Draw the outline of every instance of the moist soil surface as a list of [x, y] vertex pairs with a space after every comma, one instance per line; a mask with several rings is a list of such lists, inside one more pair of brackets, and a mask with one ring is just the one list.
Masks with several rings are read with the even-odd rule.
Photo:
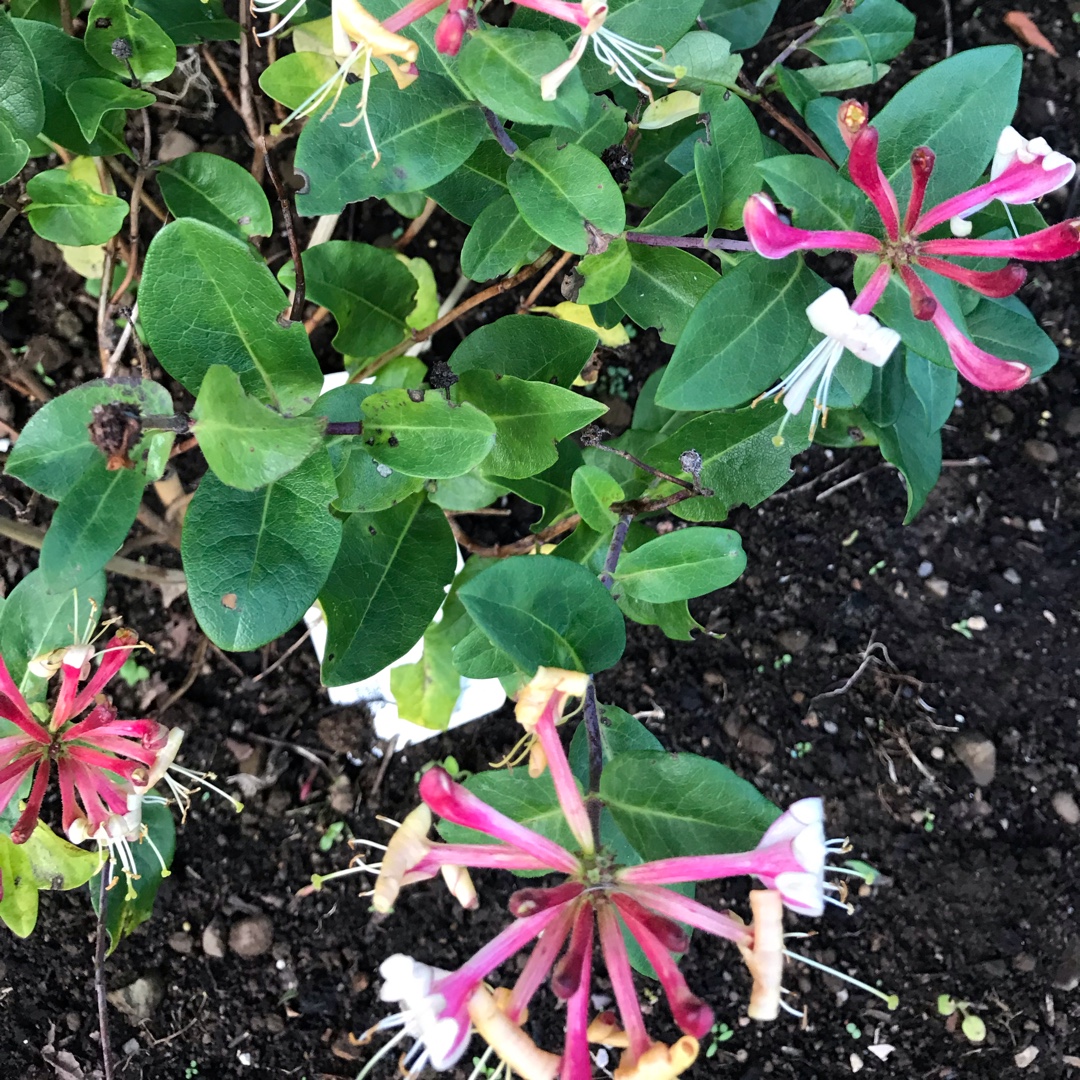
[[[720, 1027], [690, 1075], [740, 1078], [873, 1075], [927, 1078], [1061, 1076], [1080, 1068], [1080, 932], [1075, 911], [1080, 830], [1078, 751], [1080, 397], [1076, 391], [1078, 265], [1036, 268], [1023, 295], [1062, 349], [1063, 363], [1042, 381], [1006, 398], [967, 389], [944, 434], [946, 469], [926, 508], [905, 528], [903, 483], [872, 449], [804, 454], [789, 487], [757, 509], [732, 515], [750, 558], [746, 574], [730, 588], [692, 603], [692, 612], [713, 635], [681, 644], [633, 624], [623, 663], [597, 678], [599, 697], [637, 714], [671, 751], [692, 751], [727, 763], [781, 806], [807, 794], [824, 796], [831, 835], [850, 837], [853, 855], [880, 870], [874, 886], [851, 889], [852, 914], [831, 909], [823, 920], [788, 920], [815, 936], [796, 945], [806, 954], [900, 995], [899, 1009], [808, 967], [788, 968], [789, 1001], [807, 1014], [759, 1026], [745, 1018], [749, 979], [733, 948], [698, 937], [682, 964], [690, 986], [715, 1007]], [[187, 730], [186, 765], [246, 777], [246, 810], [238, 816], [222, 800], [196, 798], [152, 919], [120, 946], [107, 963], [108, 988], [151, 987], [145, 1018], [110, 1007], [111, 1034], [121, 1078], [353, 1077], [373, 1051], [353, 1039], [388, 1011], [377, 998], [379, 961], [397, 950], [450, 969], [505, 926], [513, 878], [479, 872], [480, 909], [463, 913], [436, 882], [405, 891], [392, 917], [372, 919], [358, 877], [297, 898], [311, 874], [346, 866], [349, 836], [382, 840], [416, 801], [415, 775], [426, 762], [451, 756], [470, 771], [501, 757], [518, 738], [509, 710], [381, 760], [369, 720], [358, 710], [330, 706], [306, 643], [259, 680], [299, 632], [258, 653], [226, 656], [204, 647], [183, 597], [166, 606], [157, 590], [113, 576], [107, 605], [154, 646], [149, 678], [116, 696], [127, 715], [155, 714], [190, 673], [193, 682], [162, 718]], [[100, 1077], [92, 971], [94, 919], [86, 892], [44, 895], [36, 934], [0, 944], [0, 1074], [32, 1080]], [[1026, 8], [1062, 56], [1028, 50], [1017, 127], [1079, 158], [1080, 27], [1070, 18], [1080, 4], [1041, 0]], [[45, 252], [20, 222], [6, 239], [32, 291], [2, 316], [1, 332], [16, 347], [38, 333], [58, 339], [61, 308], [71, 333], [52, 375], [62, 387], [93, 377], [91, 309], [73, 302], [77, 278], [32, 268]], [[920, 14], [915, 43], [870, 98], [875, 103], [947, 50], [1014, 40], [1001, 19], [1012, 3], [911, 3]], [[437, 214], [415, 244], [450, 282], [463, 227]], [[630, 399], [667, 354], [648, 333], [619, 355]], [[541, 1046], [561, 1045], [561, 1015], [545, 989], [528, 1024]], [[948, 994], [985, 1023], [986, 1039], [974, 1044], [937, 1005]], [[35, 565], [32, 550], [4, 543], [6, 587]], [[369, 240], [389, 226], [363, 206], [346, 222], [351, 236]], [[703, 887], [700, 898], [745, 909], [745, 885]], [[1051, 221], [1077, 213], [1076, 185], [1043, 208]], [[654, 1034], [672, 1040], [671, 1020], [662, 999], [646, 1007]], [[213, 137], [239, 145], [236, 118], [222, 103]], [[773, 38], [748, 63], [754, 71], [783, 45]], [[26, 421], [25, 401], [5, 399], [13, 424]], [[154, 547], [151, 561], [176, 565], [176, 553]], [[792, 25], [813, 11], [792, 4]], [[182, 123], [204, 145], [197, 120]], [[435, 357], [454, 346], [436, 338]], [[454, 1075], [471, 1072], [471, 1053]]]

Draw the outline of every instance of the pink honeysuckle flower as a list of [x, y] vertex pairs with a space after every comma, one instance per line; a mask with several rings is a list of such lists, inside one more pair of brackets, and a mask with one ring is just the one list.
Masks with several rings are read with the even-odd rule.
[[[826, 857], [836, 846], [825, 841], [821, 799], [798, 801], [769, 828], [753, 852], [665, 859], [624, 868], [596, 841], [588, 805], [574, 780], [556, 725], [568, 696], [583, 694], [587, 683], [579, 674], [542, 668], [519, 696], [518, 717], [541, 748], [574, 842], [572, 850], [497, 811], [436, 765], [422, 775], [419, 788], [424, 807], [447, 822], [483, 833], [491, 842], [474, 845], [436, 842], [427, 837], [430, 816], [409, 817], [387, 847], [373, 895], [396, 898], [402, 885], [432, 875], [442, 866], [542, 869], [564, 876], [560, 884], [524, 887], [513, 894], [508, 905], [514, 921], [457, 970], [433, 976], [423, 987], [427, 1022], [460, 1033], [464, 1013], [483, 1018], [483, 1035], [503, 1060], [533, 1060], [536, 1071], [519, 1070], [523, 1076], [553, 1077], [551, 1061], [521, 1031], [530, 1002], [546, 979], [557, 997], [567, 1002], [566, 1040], [558, 1073], [560, 1080], [589, 1080], [589, 1014], [592, 944], [598, 938], [623, 1029], [612, 1044], [626, 1047], [616, 1077], [676, 1077], [696, 1059], [698, 1042], [713, 1026], [713, 1010], [689, 989], [674, 958], [689, 946], [681, 923], [753, 950], [755, 931], [729, 912], [716, 911], [665, 886], [669, 884], [754, 874], [793, 911], [820, 915], [826, 901]], [[627, 928], [654, 967], [683, 1037], [672, 1048], [653, 1042], [646, 1029], [621, 928]], [[535, 940], [535, 947], [495, 1013], [490, 999], [473, 997], [496, 970]]]
[[98, 696], [139, 642], [135, 633], [121, 628], [105, 645], [98, 668], [80, 688], [89, 655], [87, 646], [78, 646], [66, 651], [61, 667], [61, 685], [48, 723], [38, 721], [0, 659], [0, 715], [20, 729], [17, 734], [0, 738], [0, 809], [8, 804], [27, 778], [33, 778], [26, 806], [11, 832], [13, 843], [24, 843], [34, 830], [55, 762], [62, 802], [62, 825], [66, 832], [79, 820], [89, 838], [129, 812], [128, 797], [145, 781], [168, 738], [168, 729], [150, 719], [120, 720], [114, 708]]
[[581, 33], [571, 50], [569, 58], [541, 79], [541, 92], [544, 100], [555, 100], [558, 89], [580, 61], [589, 43], [598, 60], [627, 85], [651, 98], [651, 90], [635, 72], [656, 83], [671, 85], [676, 81], [676, 72], [663, 62], [664, 50], [658, 46], [644, 46], [616, 33], [604, 25], [609, 9], [606, 0], [582, 0], [578, 3], [561, 0], [514, 0], [521, 6], [530, 8], [579, 27]]
[[[765, 258], [778, 259], [799, 250], [830, 249], [877, 257], [886, 274], [874, 299], [875, 304], [893, 271], [909, 290], [914, 317], [931, 322], [943, 337], [958, 371], [972, 384], [990, 390], [1016, 389], [1028, 381], [1032, 371], [1027, 365], [994, 356], [975, 346], [950, 318], [915, 268], [919, 267], [997, 299], [1013, 294], [1027, 278], [1025, 269], [1014, 263], [993, 271], [971, 270], [940, 257], [956, 256], [1055, 261], [1080, 252], [1080, 218], [1010, 240], [922, 239], [926, 233], [945, 222], [962, 220], [996, 199], [1008, 205], [1032, 202], [1068, 182], [1075, 172], [1074, 162], [1052, 151], [1041, 138], [1027, 142], [1009, 127], [1001, 137], [990, 180], [925, 211], [922, 206], [936, 157], [929, 147], [916, 147], [911, 156], [912, 192], [902, 218], [894, 190], [878, 164], [878, 131], [868, 123], [865, 108], [852, 101], [840, 106], [838, 124], [850, 151], [848, 167], [852, 181], [867, 195], [882, 221], [882, 237], [856, 231], [799, 229], [783, 221], [771, 199], [761, 192], [750, 197], [744, 210], [744, 225], [755, 250]], [[863, 305], [862, 313], [868, 313], [874, 304]]]

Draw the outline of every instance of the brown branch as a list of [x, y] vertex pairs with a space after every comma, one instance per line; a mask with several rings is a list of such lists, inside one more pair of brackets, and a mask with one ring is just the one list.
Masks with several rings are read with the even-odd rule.
[[202, 635], [196, 645], [192, 662], [184, 679], [178, 688], [170, 694], [166, 700], [157, 710], [157, 716], [159, 717], [184, 696], [195, 682], [204, 663], [210, 642], [206, 636]]
[[427, 340], [440, 330], [451, 324], [471, 309], [518, 286], [538, 273], [551, 259], [554, 250], [550, 248], [536, 260], [511, 277], [502, 280], [467, 299], [431, 324], [413, 333], [409, 338], [389, 349], [352, 375], [349, 382], [359, 382], [376, 372], [392, 360], [404, 354], [414, 345]]
[[555, 276], [566, 264], [572, 256], [572, 252], [564, 252], [554, 263], [530, 292], [526, 298], [517, 308], [517, 314], [526, 314], [536, 302], [544, 290], [548, 286]]
[[292, 323], [301, 319], [305, 302], [306, 282], [300, 247], [297, 235], [297, 223], [292, 195], [284, 185], [274, 165], [266, 146], [265, 140], [260, 133], [258, 143], [261, 150], [266, 169], [277, 196], [282, 212], [291, 256], [294, 268], [295, 285], [288, 318]]
[[61, 21], [61, 25], [64, 33], [74, 37], [74, 22], [72, 13], [70, 0], [59, 0], [59, 6]]
[[240, 98], [240, 114], [246, 127], [254, 149], [254, 155], [250, 171], [253, 177], [261, 183], [266, 162], [265, 147], [262, 138], [262, 125], [253, 96], [251, 74], [251, 43], [256, 40], [251, 23], [251, 6], [242, 0], [239, 6], [240, 38], [239, 84]]
[[758, 105], [775, 121], [797, 138], [814, 155], [835, 168], [835, 164], [827, 153], [814, 138], [781, 112], [762, 94], [758, 93], [753, 85], [745, 75], [740, 73], [739, 79], [750, 92], [745, 96], [745, 100]]
[[[169, 219], [169, 213], [148, 194], [144, 190], [141, 194], [141, 205], [147, 209], [163, 224], [167, 223]], [[105, 162], [111, 172], [125, 183], [129, 189], [134, 189], [135, 177], [113, 158], [106, 158]]]
[[400, 238], [394, 242], [393, 247], [400, 252], [411, 243], [425, 226], [437, 207], [435, 200], [427, 198], [423, 209], [419, 215], [412, 220]]
[[537, 534], [531, 534], [508, 544], [487, 546], [479, 545], [474, 542], [465, 534], [456, 521], [454, 512], [446, 511], [446, 516], [456, 541], [464, 548], [472, 554], [483, 557], [501, 558], [529, 554], [538, 547], [557, 538], [576, 527], [581, 521], [580, 515], [575, 513], [550, 526]]

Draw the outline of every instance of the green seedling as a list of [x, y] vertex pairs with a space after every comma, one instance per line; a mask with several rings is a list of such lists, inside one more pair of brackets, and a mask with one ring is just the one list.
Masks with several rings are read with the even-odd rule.
[[969, 1042], [980, 1043], [985, 1040], [987, 1033], [985, 1023], [981, 1018], [972, 1011], [972, 1006], [970, 1002], [953, 999], [949, 994], [940, 994], [937, 1000], [937, 1006], [939, 1014], [946, 1017], [950, 1017], [959, 1012], [962, 1018], [960, 1025], [960, 1029]]

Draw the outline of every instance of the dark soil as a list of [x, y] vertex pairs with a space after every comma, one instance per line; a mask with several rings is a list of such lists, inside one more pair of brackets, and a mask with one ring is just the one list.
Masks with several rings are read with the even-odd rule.
[[[736, 585], [692, 605], [697, 618], [724, 638], [672, 644], [656, 631], [632, 627], [624, 663], [598, 678], [600, 697], [641, 715], [669, 749], [698, 752], [725, 762], [781, 805], [808, 794], [824, 795], [832, 835], [850, 835], [855, 853], [884, 874], [874, 889], [852, 896], [856, 911], [799, 926], [817, 933], [803, 951], [901, 995], [898, 1011], [811, 969], [790, 969], [786, 980], [810, 1018], [757, 1026], [744, 1019], [748, 979], [733, 949], [698, 939], [683, 964], [690, 986], [711, 1002], [733, 1033], [690, 1076], [837, 1078], [854, 1072], [917, 1078], [1060, 1076], [1080, 1065], [1080, 933], [1076, 918], [1078, 760], [1080, 408], [1075, 370], [1080, 268], [1074, 263], [1035, 271], [1024, 295], [1063, 351], [1063, 364], [1038, 384], [1003, 399], [968, 389], [945, 434], [947, 468], [926, 509], [905, 529], [902, 481], [868, 449], [837, 457], [817, 447], [803, 458], [789, 488], [758, 509], [733, 515], [749, 555], [749, 571]], [[296, 633], [259, 655], [206, 654], [186, 695], [164, 717], [187, 729], [186, 764], [262, 781], [239, 817], [220, 801], [197, 801], [180, 835], [173, 876], [164, 883], [153, 919], [119, 947], [106, 969], [111, 989], [150, 977], [163, 993], [149, 1020], [139, 1024], [112, 1010], [112, 1036], [124, 1078], [353, 1077], [371, 1051], [349, 1041], [386, 1012], [376, 995], [378, 963], [395, 950], [452, 968], [503, 926], [511, 879], [479, 873], [482, 907], [463, 914], [434, 883], [406, 891], [393, 917], [373, 921], [354, 878], [303, 900], [293, 896], [312, 874], [344, 866], [350, 854], [342, 840], [319, 850], [330, 823], [345, 822], [345, 835], [384, 839], [390, 830], [375, 815], [400, 818], [416, 803], [415, 774], [425, 762], [452, 754], [465, 769], [483, 769], [517, 739], [508, 711], [380, 762], [363, 716], [329, 707], [307, 646], [258, 683], [251, 680], [296, 639]], [[4, 937], [0, 954], [0, 1077], [91, 1077], [99, 1057], [91, 972], [93, 918], [86, 893], [44, 895], [39, 929], [27, 942]], [[1080, 3], [1040, 0], [1026, 8], [1063, 55], [1028, 54], [1017, 127], [1079, 157], [1080, 27], [1069, 19]], [[199, 638], [183, 599], [164, 610], [157, 592], [114, 577], [108, 602], [155, 647], [151, 680], [117, 695], [125, 711], [154, 711], [189, 672]], [[46, 270], [0, 325], [13, 345], [57, 330], [58, 305], [87, 320], [54, 376], [72, 383], [93, 376], [91, 314], [71, 302], [77, 280]], [[1001, 19], [1012, 3], [952, 1], [955, 49], [1013, 40]], [[945, 54], [945, 4], [924, 0], [915, 44], [890, 78], [896, 84]], [[936, 1008], [942, 993], [964, 1001], [987, 1024], [986, 1042], [974, 1046]], [[274, 937], [264, 952], [245, 959], [230, 948], [230, 930], [255, 916], [269, 918]], [[964, 737], [992, 742], [997, 758], [993, 779], [980, 787], [956, 753]], [[437, 217], [417, 243], [436, 238], [436, 270], [452, 278], [460, 228]], [[549, 996], [534, 1009], [534, 1035], [557, 1049], [561, 1020]], [[32, 551], [5, 545], [7, 587], [35, 564]], [[665, 357], [640, 346], [625, 363], [639, 380]], [[370, 239], [387, 225], [360, 208], [349, 234]], [[72, 1054], [86, 1071], [61, 1071], [44, 1063], [47, 1047]], [[1051, 221], [1076, 212], [1076, 185], [1045, 209]], [[319, 756], [339, 779], [331, 806], [328, 775], [293, 746]], [[702, 895], [716, 903], [741, 902], [743, 894], [713, 886]], [[659, 1036], [672, 1033], [662, 1001], [649, 1022]], [[20, 425], [26, 406], [6, 397], [4, 418]], [[17, 224], [7, 240], [25, 258], [29, 239]], [[884, 1062], [868, 1048], [883, 1043], [895, 1048]]]

